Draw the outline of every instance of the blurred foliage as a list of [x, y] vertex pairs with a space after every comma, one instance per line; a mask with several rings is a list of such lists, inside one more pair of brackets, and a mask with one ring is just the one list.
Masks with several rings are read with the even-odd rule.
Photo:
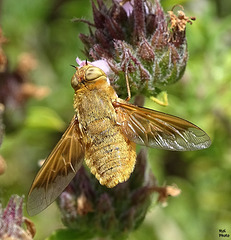
[[[174, 4], [182, 4], [188, 16], [196, 16], [197, 20], [187, 28], [187, 35], [190, 58], [183, 79], [174, 85], [167, 87], [169, 106], [165, 107], [159, 106], [149, 99], [145, 102], [147, 107], [170, 113], [192, 121], [206, 131], [212, 139], [213, 143], [209, 149], [201, 151], [179, 153], [153, 149], [149, 149], [149, 159], [152, 169], [160, 184], [177, 184], [182, 191], [181, 196], [169, 200], [167, 208], [157, 206], [149, 211], [142, 226], [130, 236], [130, 240], [149, 239], [165, 240], [169, 239], [208, 240], [218, 238], [219, 229], [224, 229], [231, 234], [231, 186], [229, 182], [231, 178], [231, 110], [230, 105], [231, 99], [230, 82], [231, 74], [230, 70], [231, 60], [231, 12], [229, 1], [202, 0], [190, 1], [163, 0], [162, 3], [166, 11], [171, 9]], [[7, 163], [7, 170], [0, 178], [0, 200], [5, 205], [12, 194], [26, 195], [32, 181], [38, 170], [37, 160], [44, 159], [61, 136], [65, 123], [68, 124], [74, 112], [72, 105], [73, 91], [70, 85], [70, 80], [74, 70], [68, 65], [75, 64], [76, 55], [84, 59], [82, 52], [83, 46], [78, 38], [78, 33], [88, 33], [86, 25], [79, 23], [71, 23], [73, 17], [91, 19], [91, 13], [90, 2], [83, 0], [36, 0], [32, 2], [28, 0], [22, 0], [16, 4], [14, 0], [2, 0], [0, 4], [0, 24], [4, 34], [8, 41], [3, 47], [8, 59], [9, 67], [12, 71], [17, 64], [19, 55], [26, 52], [32, 53], [38, 63], [37, 68], [29, 74], [30, 81], [38, 86], [47, 86], [50, 90], [50, 94], [41, 100], [35, 99], [28, 100], [25, 104], [24, 118], [18, 128], [12, 130], [8, 128], [8, 123], [4, 121], [5, 129], [5, 136], [0, 151]], [[56, 229], [63, 228], [57, 207], [53, 205], [40, 214], [30, 219], [35, 223], [37, 230], [36, 239], [44, 239]], [[13, 110], [8, 118], [16, 118]]]

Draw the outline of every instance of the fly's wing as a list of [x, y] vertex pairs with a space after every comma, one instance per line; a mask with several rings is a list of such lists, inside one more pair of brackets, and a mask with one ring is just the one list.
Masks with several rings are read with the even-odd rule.
[[183, 119], [167, 114], [145, 108], [132, 105], [125, 102], [113, 102], [113, 106], [114, 106], [117, 113], [117, 121], [120, 125], [123, 132], [129, 140], [141, 145], [144, 145], [149, 147], [158, 148], [169, 150], [182, 151], [189, 151], [202, 149], [210, 147], [211, 142], [209, 136], [201, 129], [195, 125]]
[[77, 118], [74, 117], [71, 122], [69, 126], [56, 146], [43, 164], [34, 181], [29, 192], [27, 204], [27, 210], [30, 215], [34, 215], [38, 213], [50, 205], [62, 192], [70, 182], [76, 174], [78, 170], [81, 166], [84, 158], [84, 147], [82, 143], [82, 136], [80, 132]]

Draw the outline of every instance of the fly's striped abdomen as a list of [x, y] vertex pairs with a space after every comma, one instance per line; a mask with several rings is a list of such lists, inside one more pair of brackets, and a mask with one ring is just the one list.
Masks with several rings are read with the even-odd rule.
[[135, 150], [133, 144], [127, 140], [125, 136], [121, 132], [119, 126], [113, 125], [111, 119], [106, 118], [104, 119], [97, 120], [88, 125], [87, 133], [91, 141], [90, 147], [86, 153], [85, 158], [86, 163], [92, 172], [100, 182], [101, 184], [111, 188], [115, 186], [119, 183], [126, 181], [129, 177], [133, 169], [135, 164], [136, 156]]

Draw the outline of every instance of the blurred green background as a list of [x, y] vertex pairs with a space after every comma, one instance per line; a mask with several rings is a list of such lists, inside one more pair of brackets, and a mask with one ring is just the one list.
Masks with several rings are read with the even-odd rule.
[[[168, 93], [169, 107], [162, 107], [147, 99], [145, 106], [182, 117], [194, 123], [206, 131], [213, 141], [209, 149], [200, 151], [179, 153], [153, 149], [149, 149], [149, 162], [160, 185], [165, 184], [175, 184], [183, 191], [179, 197], [168, 199], [168, 206], [164, 208], [154, 202], [144, 222], [139, 229], [130, 235], [129, 240], [151, 239], [162, 240], [176, 239], [181, 240], [204, 240], [219, 239], [219, 229], [226, 229], [227, 233], [231, 234], [231, 109], [231, 69], [231, 2], [223, 0], [200, 0], [190, 1], [162, 0], [162, 5], [167, 12], [176, 4], [183, 4], [187, 16], [196, 16], [197, 20], [191, 25], [187, 25], [187, 35], [189, 52], [190, 56], [184, 77], [177, 83], [166, 88]], [[88, 33], [88, 27], [82, 23], [74, 23], [70, 20], [75, 17], [79, 18], [92, 19], [90, 2], [85, 0], [22, 0], [17, 3], [13, 0], [1, 0], [0, 5], [0, 25], [8, 42], [3, 47], [8, 58], [10, 71], [14, 71], [17, 65], [21, 54], [26, 53], [32, 54], [37, 63], [36, 68], [27, 76], [32, 84], [49, 88], [50, 93], [41, 100], [32, 98], [27, 101], [23, 110], [19, 109], [6, 111], [5, 128], [5, 135], [0, 151], [7, 163], [7, 171], [0, 178], [0, 199], [4, 206], [12, 194], [26, 195], [38, 170], [37, 162], [47, 156], [62, 134], [73, 115], [73, 90], [69, 84], [74, 71], [70, 64], [76, 64], [75, 57], [85, 58], [82, 52], [83, 46], [78, 37], [78, 33]], [[38, 215], [30, 218], [36, 225], [37, 233], [35, 239], [39, 240], [47, 237], [56, 229], [63, 227], [56, 204], [53, 205]]]

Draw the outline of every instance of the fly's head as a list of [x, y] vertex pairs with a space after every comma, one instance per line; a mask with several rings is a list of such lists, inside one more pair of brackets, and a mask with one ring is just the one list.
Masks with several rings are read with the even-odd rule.
[[76, 91], [84, 87], [90, 88], [94, 88], [102, 84], [108, 84], [107, 77], [103, 70], [102, 70], [99, 68], [89, 64], [88, 64], [81, 67], [76, 67], [76, 71], [71, 80], [71, 84], [75, 91]]

